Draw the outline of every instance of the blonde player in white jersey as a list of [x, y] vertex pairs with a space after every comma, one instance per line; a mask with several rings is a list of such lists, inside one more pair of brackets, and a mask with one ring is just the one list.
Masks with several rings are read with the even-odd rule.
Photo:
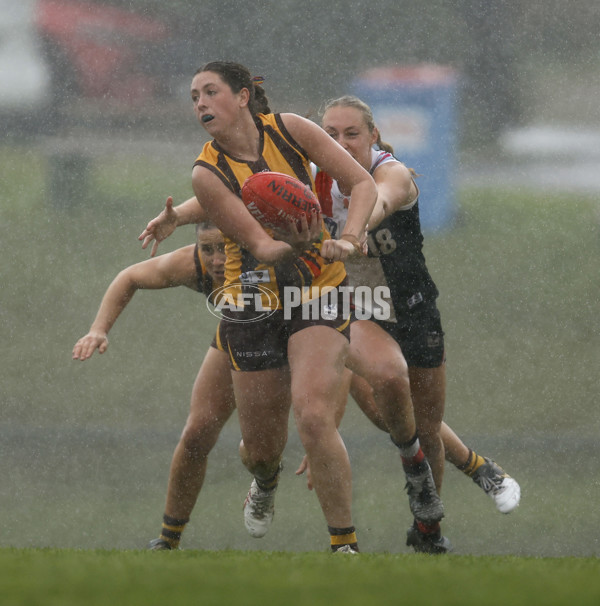
[[[351, 380], [351, 394], [372, 421], [386, 431], [386, 389], [395, 384], [404, 399], [412, 399], [420, 442], [432, 468], [438, 494], [441, 490], [445, 457], [461, 469], [492, 497], [499, 511], [509, 514], [520, 502], [519, 484], [490, 459], [479, 456], [466, 446], [443, 421], [445, 401], [445, 366], [444, 335], [436, 302], [438, 291], [428, 271], [422, 250], [423, 238], [420, 226], [418, 201], [419, 191], [414, 179], [415, 173], [395, 158], [390, 147], [382, 142], [369, 107], [357, 97], [346, 96], [327, 103], [321, 126], [372, 175], [378, 187], [378, 199], [368, 225], [368, 255], [345, 260], [348, 276], [356, 294], [357, 317], [367, 319], [355, 321], [351, 328], [351, 349], [348, 364], [355, 371]], [[325, 173], [319, 172], [316, 177], [317, 190], [330, 232], [334, 238], [342, 233], [347, 213], [347, 194]], [[408, 532], [407, 543], [417, 551], [443, 553], [450, 549], [449, 542], [441, 535], [439, 524], [427, 526], [416, 522]]]

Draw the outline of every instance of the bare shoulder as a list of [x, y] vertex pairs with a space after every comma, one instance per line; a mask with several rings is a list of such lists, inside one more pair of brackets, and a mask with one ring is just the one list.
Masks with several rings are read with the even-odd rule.
[[279, 115], [285, 127], [292, 136], [299, 139], [313, 135], [320, 136], [324, 132], [319, 125], [309, 119], [293, 113], [283, 113]]
[[205, 167], [196, 165], [193, 169], [192, 176], [192, 188], [201, 208], [203, 209], [207, 216], [215, 220], [214, 213], [219, 211], [221, 206], [220, 202], [224, 196], [225, 198], [232, 192], [219, 177], [211, 170]]
[[403, 184], [407, 185], [412, 182], [413, 178], [411, 170], [404, 164], [398, 161], [399, 162], [387, 162], [377, 167], [373, 173], [374, 180], [378, 183], [390, 180], [397, 184]]
[[325, 132], [319, 125], [312, 121], [296, 114], [281, 114], [284, 125], [290, 134], [305, 151], [312, 162], [327, 172], [334, 178], [338, 180], [348, 178], [350, 174], [355, 176], [350, 180], [358, 181], [367, 174], [336, 141]]
[[[195, 266], [194, 258], [195, 248], [195, 244], [189, 244], [191, 245], [184, 246], [162, 256], [164, 264], [172, 271], [184, 270]], [[158, 258], [160, 261], [161, 257]]]
[[417, 195], [418, 191], [414, 181], [414, 172], [401, 162], [388, 162], [376, 168], [373, 174], [373, 177], [378, 187], [388, 187], [396, 191], [401, 205], [411, 204]]
[[192, 170], [192, 180], [194, 187], [201, 187], [205, 185], [213, 185], [216, 183], [221, 183], [220, 179], [218, 178], [214, 172], [205, 166], [195, 165]]
[[195, 244], [191, 244], [177, 249], [163, 256], [167, 260], [169, 265], [174, 268], [181, 267], [194, 266], [194, 255], [196, 246]]
[[410, 207], [414, 202], [418, 195], [418, 190], [414, 182], [413, 175], [410, 169], [400, 162], [388, 162], [377, 167], [372, 175], [378, 188], [378, 197], [384, 210], [384, 214], [380, 219], [396, 211]]
[[152, 267], [147, 269], [152, 271], [151, 280], [154, 288], [182, 286], [186, 286], [196, 289], [196, 266], [194, 257], [195, 249], [195, 244], [182, 247], [171, 252], [152, 259], [156, 264]]
[[280, 113], [280, 117], [285, 126], [303, 124], [306, 122], [313, 124], [311, 121], [306, 118], [304, 118], [297, 114], [288, 112]]

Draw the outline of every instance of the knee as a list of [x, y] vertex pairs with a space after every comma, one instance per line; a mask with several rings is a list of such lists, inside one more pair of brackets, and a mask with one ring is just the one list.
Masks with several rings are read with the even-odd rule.
[[258, 468], [266, 468], [277, 467], [280, 460], [287, 441], [287, 426], [276, 432], [256, 431], [243, 433], [243, 438], [239, 449], [240, 455], [245, 466], [251, 469]]
[[180, 443], [186, 455], [191, 458], [195, 459], [199, 459], [207, 456], [214, 446], [220, 433], [221, 425], [212, 420], [206, 419], [188, 420], [180, 437]]
[[395, 367], [378, 369], [377, 375], [373, 377], [371, 384], [375, 397], [386, 397], [401, 401], [410, 397], [410, 385], [408, 373], [406, 367]]
[[305, 449], [310, 449], [313, 444], [317, 444], [322, 442], [328, 432], [336, 431], [335, 422], [332, 414], [316, 409], [313, 408], [309, 409], [301, 409], [295, 412], [295, 417], [297, 429], [302, 442]]
[[276, 473], [280, 464], [282, 452], [276, 451], [266, 451], [263, 449], [257, 449], [247, 448], [246, 443], [242, 440], [239, 446], [239, 452], [241, 460], [244, 466], [256, 476], [260, 478], [270, 478]]
[[427, 444], [441, 443], [441, 436], [440, 434], [441, 424], [434, 420], [429, 419], [425, 420], [417, 421], [417, 431], [420, 441]]

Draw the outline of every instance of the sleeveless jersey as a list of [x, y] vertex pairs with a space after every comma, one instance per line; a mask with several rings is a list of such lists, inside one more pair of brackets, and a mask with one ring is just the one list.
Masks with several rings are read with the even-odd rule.
[[200, 293], [205, 295], [208, 298], [209, 302], [214, 304], [214, 295], [210, 296], [215, 289], [212, 277], [208, 273], [202, 259], [198, 244], [196, 244], [194, 250], [194, 258], [196, 273], [197, 288]]
[[[215, 306], [215, 285], [213, 279], [207, 271], [201, 256], [198, 244], [196, 244], [194, 250], [194, 258], [196, 273], [196, 281], [198, 292], [205, 295], [209, 303]], [[210, 345], [219, 351], [226, 352], [223, 342], [222, 328], [220, 322], [216, 330], [215, 336]]]
[[[232, 299], [247, 308], [249, 299], [240, 295], [259, 294], [261, 307], [272, 309], [275, 302], [279, 310], [282, 306], [282, 289], [286, 286], [302, 287], [303, 300], [308, 301], [318, 297], [321, 289], [328, 290], [339, 285], [345, 277], [345, 268], [341, 262], [327, 264], [320, 254], [322, 242], [331, 237], [324, 223], [321, 239], [294, 261], [271, 266], [259, 262], [246, 250], [225, 235], [226, 264], [225, 269], [225, 286]], [[308, 186], [316, 193], [309, 159], [306, 153], [287, 131], [279, 114], [258, 114], [255, 119], [260, 137], [260, 158], [256, 161], [245, 161], [234, 158], [221, 149], [216, 141], [207, 142], [194, 165], [207, 168], [217, 175], [229, 190], [241, 198], [241, 188], [246, 178], [255, 173], [263, 171], [276, 171], [295, 177]], [[276, 295], [274, 299], [265, 293]]]
[[[367, 286], [372, 290], [379, 286], [388, 286], [391, 295], [387, 301], [393, 313], [387, 321], [402, 322], [407, 313], [423, 308], [427, 304], [434, 304], [438, 294], [438, 290], [429, 273], [422, 250], [423, 240], [419, 217], [418, 196], [416, 200], [409, 206], [395, 212], [386, 218], [373, 230], [368, 233], [368, 257], [346, 261], [349, 281], [355, 289], [359, 286]], [[316, 176], [317, 189], [324, 214], [329, 216], [329, 229], [335, 237], [339, 237], [346, 221], [348, 201], [339, 189], [337, 183], [324, 173], [319, 172]], [[373, 149], [370, 173], [374, 172], [377, 167], [385, 163], [398, 161], [393, 155], [382, 150]], [[376, 308], [367, 301], [363, 307], [371, 313], [376, 313]], [[357, 305], [361, 305], [361, 301], [357, 300]]]

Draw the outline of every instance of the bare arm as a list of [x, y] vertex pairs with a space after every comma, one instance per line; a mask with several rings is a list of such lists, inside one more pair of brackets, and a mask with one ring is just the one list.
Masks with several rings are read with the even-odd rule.
[[313, 216], [310, 225], [303, 220], [300, 232], [290, 225], [289, 241], [295, 245], [280, 240], [274, 240], [248, 211], [241, 199], [230, 191], [215, 174], [205, 167], [195, 166], [192, 175], [192, 184], [197, 198], [201, 200], [206, 212], [222, 233], [250, 252], [256, 259], [266, 264], [271, 265], [296, 257], [312, 241], [317, 240], [321, 229], [321, 215]]
[[173, 199], [170, 195], [166, 201], [165, 207], [160, 214], [149, 222], [144, 230], [137, 239], [142, 241], [142, 248], [146, 249], [150, 242], [154, 241], [151, 251], [151, 257], [154, 257], [161, 242], [173, 233], [178, 226], [195, 223], [208, 219], [206, 214], [196, 197], [190, 198], [184, 202], [177, 206], [173, 206]]
[[369, 230], [374, 229], [389, 215], [411, 204], [417, 199], [418, 191], [410, 171], [404, 164], [395, 162], [381, 165], [375, 170], [374, 177], [378, 190], [378, 194], [376, 203], [368, 223]]
[[138, 289], [160, 289], [178, 286], [186, 286], [197, 291], [196, 270], [193, 257], [194, 245], [177, 249], [171, 253], [130, 266], [120, 272], [108, 287], [97, 313], [88, 333], [77, 341], [73, 349], [72, 358], [83, 361], [91, 357], [97, 348], [100, 354], [105, 352], [108, 346], [108, 333], [122, 312], [131, 300]]
[[[349, 191], [351, 199], [344, 234], [359, 240], [364, 238], [366, 225], [375, 204], [377, 193], [377, 188], [373, 179], [365, 169], [359, 164], [335, 141], [320, 127], [311, 121], [294, 114], [282, 114], [282, 118], [287, 129], [297, 142], [305, 149], [312, 161], [336, 179], [344, 191]], [[324, 243], [322, 250], [323, 256], [332, 260], [343, 260], [356, 249], [351, 243], [343, 239]]]

